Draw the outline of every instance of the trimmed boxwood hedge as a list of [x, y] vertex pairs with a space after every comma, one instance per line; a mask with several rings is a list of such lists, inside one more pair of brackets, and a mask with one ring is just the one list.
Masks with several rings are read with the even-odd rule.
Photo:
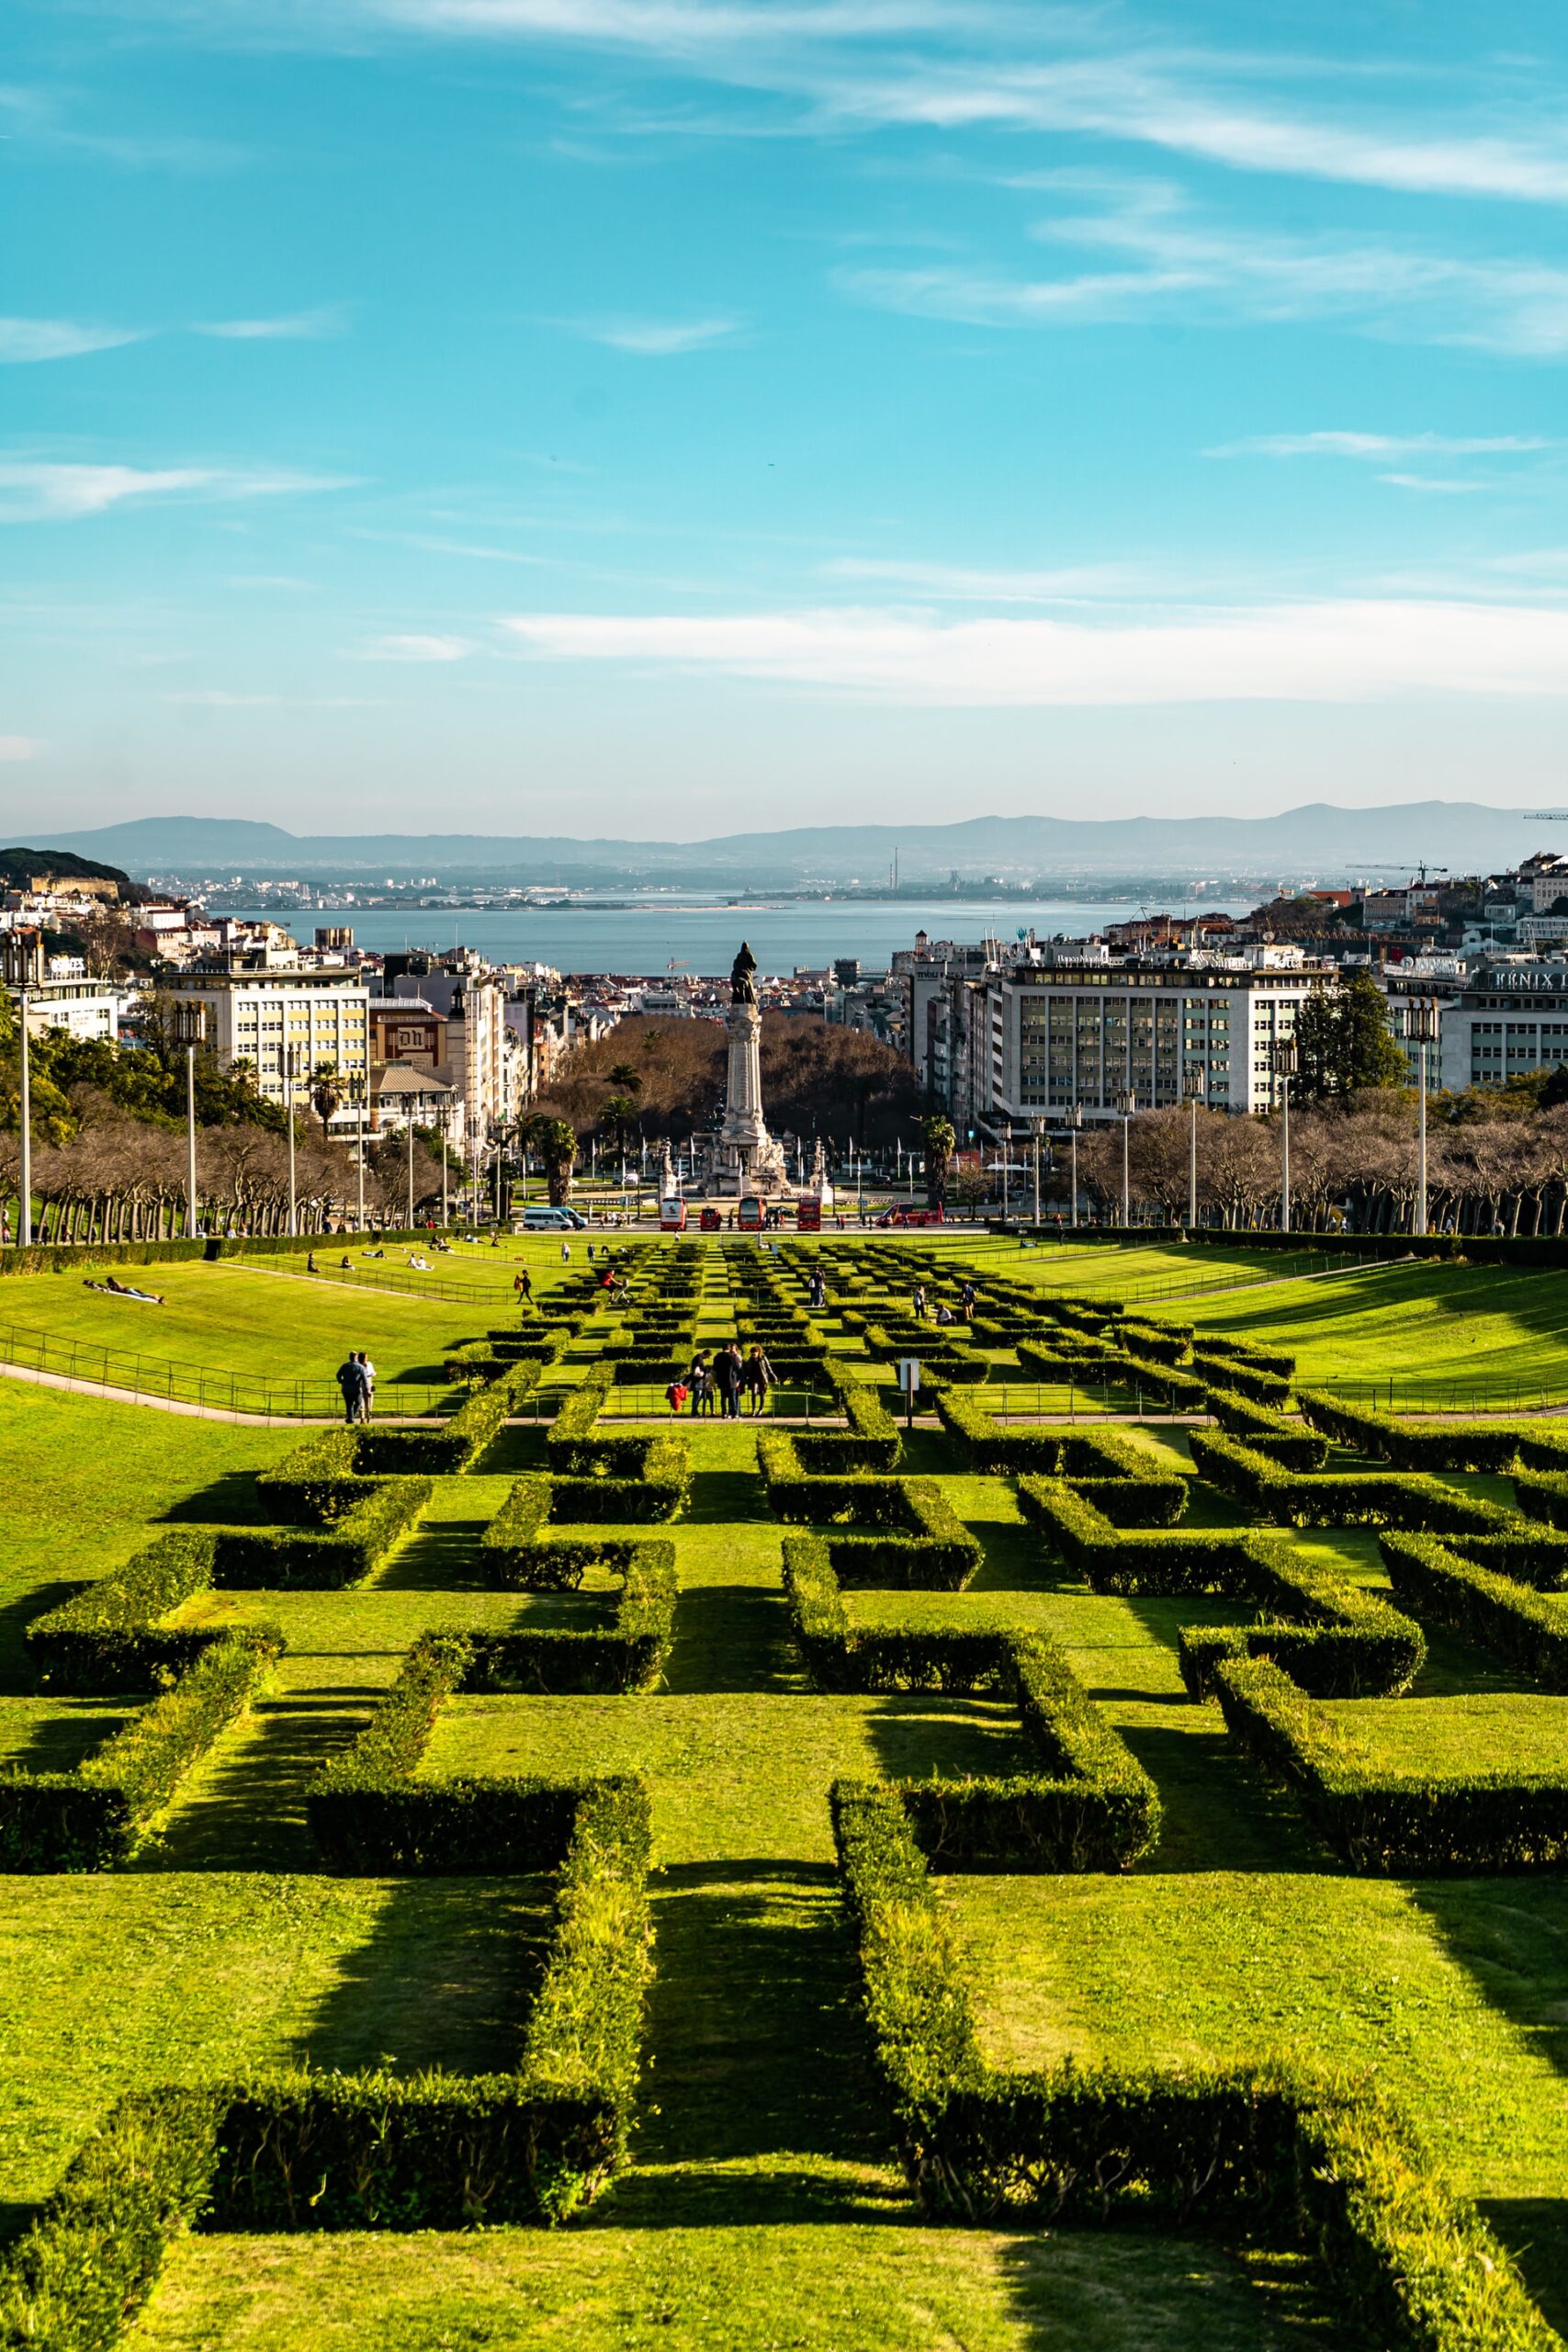
[[1423, 1535], [1384, 1532], [1378, 1543], [1393, 1589], [1401, 1600], [1422, 1616], [1434, 1619], [1554, 1692], [1568, 1692], [1568, 1603], [1545, 1597], [1535, 1589]]
[[1261, 1405], [1234, 1390], [1215, 1388], [1209, 1391], [1208, 1407], [1221, 1430], [1289, 1469], [1303, 1472], [1321, 1472], [1328, 1459], [1328, 1441], [1268, 1406]]
[[1235, 1598], [1261, 1612], [1258, 1621], [1245, 1626], [1183, 1629], [1179, 1648], [1183, 1676], [1195, 1696], [1206, 1693], [1216, 1663], [1235, 1656], [1265, 1655], [1280, 1659], [1302, 1684], [1324, 1698], [1388, 1694], [1405, 1688], [1425, 1661], [1426, 1642], [1418, 1625], [1331, 1567], [1305, 1558], [1275, 1532], [1245, 1531], [1122, 1532], [1064, 1482], [1024, 1477], [1018, 1494], [1023, 1515], [1041, 1530], [1055, 1554], [1098, 1591], [1161, 1598], [1212, 1592]]
[[[1299, 1390], [1296, 1401], [1304, 1419], [1327, 1438], [1359, 1453], [1381, 1458], [1401, 1471], [1430, 1473], [1447, 1472], [1506, 1474], [1515, 1468], [1522, 1440], [1534, 1434], [1528, 1424], [1461, 1422], [1424, 1424], [1348, 1402], [1323, 1390]], [[1568, 1454], [1559, 1454], [1559, 1461], [1568, 1468]]]
[[1435, 1533], [1503, 1532], [1516, 1517], [1495, 1502], [1464, 1495], [1423, 1473], [1364, 1472], [1298, 1473], [1229, 1438], [1195, 1430], [1189, 1439], [1193, 1459], [1204, 1478], [1277, 1523], [1300, 1527], [1357, 1525], [1389, 1526]]
[[1295, 1790], [1314, 1825], [1354, 1871], [1367, 1874], [1462, 1874], [1562, 1868], [1568, 1860], [1568, 1775], [1474, 1771], [1463, 1780], [1382, 1770], [1339, 1718], [1332, 1718], [1276, 1664], [1266, 1658], [1231, 1658], [1216, 1662], [1211, 1682], [1228, 1727], [1248, 1757]]
[[885, 1785], [838, 1782], [830, 1799], [847, 1906], [859, 1942], [867, 2018], [899, 2154], [915, 2197], [928, 2219], [971, 2222], [1211, 2224], [1258, 2239], [1300, 2244], [1352, 2329], [1387, 2352], [1553, 2352], [1557, 2342], [1499, 2244], [1470, 2206], [1454, 2199], [1392, 2109], [1368, 2091], [1296, 2075], [1086, 2069], [1071, 2064], [1029, 2075], [992, 2069], [983, 2056], [960, 1956], [897, 1793]]
[[40, 1685], [54, 1691], [102, 1695], [152, 1690], [161, 1679], [182, 1673], [220, 1636], [212, 1629], [164, 1629], [155, 1622], [211, 1584], [215, 1541], [210, 1530], [172, 1530], [135, 1555], [128, 1564], [84, 1588], [69, 1600], [34, 1619], [25, 1630], [25, 1647]]
[[442, 1425], [418, 1429], [357, 1428], [354, 1467], [358, 1474], [455, 1475], [475, 1467], [523, 1400], [537, 1386], [543, 1366], [538, 1360], [516, 1362], [478, 1390]]
[[592, 1790], [643, 1786], [622, 1776], [564, 1783], [536, 1776], [450, 1776], [415, 1781], [414, 1775], [442, 1707], [452, 1694], [469, 1686], [480, 1644], [465, 1636], [428, 1633], [412, 1645], [394, 1683], [356, 1740], [328, 1765], [306, 1793], [310, 1825], [329, 1867], [350, 1875], [455, 1875], [530, 1873], [555, 1869], [564, 1859], [582, 1799]]
[[415, 1525], [433, 1495], [429, 1477], [404, 1476], [369, 1481], [370, 1492], [346, 1514], [321, 1530], [286, 1527], [220, 1529], [214, 1534], [212, 1580], [217, 1588], [339, 1589], [358, 1582], [372, 1570]]
[[793, 1440], [778, 1433], [761, 1432], [757, 1444], [772, 1508], [786, 1522], [874, 1529], [876, 1532], [845, 1532], [829, 1539], [832, 1565], [846, 1582], [917, 1589], [959, 1589], [981, 1565], [983, 1551], [931, 1479], [860, 1475], [817, 1476], [803, 1473]]
[[96, 1871], [124, 1861], [135, 1851], [189, 1770], [243, 1710], [283, 1645], [280, 1634], [225, 1633], [209, 1643], [171, 1687], [137, 1713], [129, 1724], [74, 1770], [34, 1773], [17, 1766], [0, 1767], [0, 1870], [17, 1871]]
[[850, 1627], [836, 1576], [820, 1538], [793, 1537], [785, 1540], [785, 1577], [797, 1639], [817, 1688], [837, 1691], [996, 1690], [1013, 1702], [1042, 1768], [1033, 1773], [953, 1780], [937, 1777], [895, 1783], [923, 1849], [938, 1866], [1063, 1871], [1123, 1868], [1154, 1848], [1162, 1815], [1155, 1786], [1078, 1681], [1059, 1648], [1043, 1637], [975, 1627], [912, 1629]]

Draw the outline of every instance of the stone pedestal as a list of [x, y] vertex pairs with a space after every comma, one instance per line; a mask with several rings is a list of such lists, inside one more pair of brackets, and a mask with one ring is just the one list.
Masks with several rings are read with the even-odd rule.
[[760, 1064], [761, 1012], [754, 1002], [735, 1001], [727, 1015], [728, 1072], [726, 1110], [713, 1151], [709, 1189], [724, 1194], [774, 1196], [790, 1189], [783, 1151], [768, 1132], [762, 1112]]

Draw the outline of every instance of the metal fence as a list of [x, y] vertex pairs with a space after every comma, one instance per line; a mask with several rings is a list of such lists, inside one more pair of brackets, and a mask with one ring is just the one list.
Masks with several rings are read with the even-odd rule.
[[[320, 1419], [340, 1416], [344, 1407], [335, 1381], [314, 1379], [281, 1382], [10, 1326], [0, 1329], [0, 1362], [124, 1395], [150, 1397], [271, 1419]], [[381, 1417], [422, 1416], [447, 1408], [451, 1395], [448, 1385], [393, 1380], [378, 1385], [378, 1410]]]
[[1300, 1382], [1301, 1385], [1321, 1389], [1354, 1406], [1399, 1414], [1522, 1415], [1568, 1409], [1568, 1390], [1529, 1378], [1490, 1383], [1470, 1377], [1400, 1379], [1393, 1376], [1379, 1380], [1331, 1376]]

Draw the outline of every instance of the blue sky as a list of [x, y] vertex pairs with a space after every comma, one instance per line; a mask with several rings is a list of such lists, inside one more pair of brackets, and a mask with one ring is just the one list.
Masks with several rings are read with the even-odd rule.
[[697, 834], [774, 823], [1009, 812], [1260, 811], [1309, 798], [1568, 801], [1568, 17], [1542, 0], [1024, 7], [901, 0], [13, 0], [0, 98], [6, 240], [0, 291], [0, 783], [7, 836], [172, 810], [265, 816], [292, 828]]

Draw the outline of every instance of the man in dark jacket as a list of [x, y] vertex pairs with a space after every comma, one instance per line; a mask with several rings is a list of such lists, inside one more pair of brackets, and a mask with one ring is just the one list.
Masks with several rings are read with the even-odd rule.
[[742, 1363], [738, 1343], [732, 1340], [716, 1356], [713, 1369], [715, 1383], [719, 1394], [722, 1418], [739, 1418], [739, 1401], [741, 1383]]
[[364, 1368], [357, 1355], [352, 1352], [338, 1369], [335, 1377], [344, 1398], [345, 1419], [350, 1425], [360, 1419], [367, 1400], [367, 1387]]

